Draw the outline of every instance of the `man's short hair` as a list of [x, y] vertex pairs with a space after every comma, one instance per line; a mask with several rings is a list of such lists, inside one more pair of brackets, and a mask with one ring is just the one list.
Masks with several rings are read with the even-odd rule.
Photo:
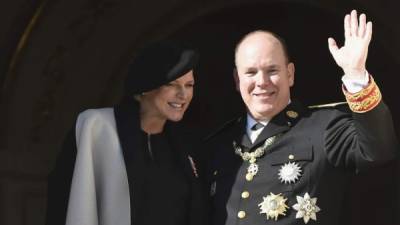
[[288, 50], [286, 42], [282, 37], [275, 33], [267, 30], [255, 30], [243, 36], [240, 40], [236, 45], [235, 50], [235, 65], [237, 65], [236, 61], [237, 55], [238, 50], [243, 41], [249, 37], [255, 34], [260, 33], [265, 34], [269, 34], [277, 39], [281, 45], [286, 59], [287, 63], [291, 62], [290, 56]]

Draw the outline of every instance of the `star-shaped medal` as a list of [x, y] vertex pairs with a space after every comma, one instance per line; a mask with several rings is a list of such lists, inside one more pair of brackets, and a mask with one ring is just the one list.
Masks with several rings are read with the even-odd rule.
[[297, 211], [296, 215], [296, 219], [303, 218], [305, 224], [307, 224], [309, 221], [311, 219], [316, 221], [317, 219], [315, 214], [321, 210], [316, 204], [317, 200], [317, 198], [311, 198], [308, 193], [305, 193], [304, 197], [299, 196], [295, 197], [297, 198], [297, 204], [293, 205], [293, 209]]
[[301, 167], [295, 162], [288, 162], [281, 167], [278, 174], [280, 179], [282, 183], [294, 183], [300, 178], [301, 172]]
[[277, 195], [276, 195], [271, 192], [267, 197], [263, 197], [263, 202], [259, 203], [260, 209], [261, 209], [260, 214], [265, 213], [268, 221], [269, 218], [274, 219], [277, 220], [279, 215], [286, 215], [285, 213], [287, 208], [289, 208], [286, 204], [287, 199], [282, 197], [281, 193]]

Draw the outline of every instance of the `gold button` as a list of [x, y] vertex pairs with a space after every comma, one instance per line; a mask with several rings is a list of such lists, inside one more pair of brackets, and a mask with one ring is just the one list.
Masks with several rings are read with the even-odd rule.
[[291, 154], [287, 157], [291, 160], [295, 159], [294, 158], [294, 155]]
[[215, 176], [219, 173], [218, 172], [216, 169], [213, 173], [214, 177]]
[[298, 117], [298, 113], [294, 111], [290, 110], [286, 112], [287, 116], [294, 119]]
[[245, 177], [247, 181], [252, 181], [254, 176], [250, 174], [246, 174], [246, 177]]
[[245, 211], [239, 211], [238, 214], [238, 218], [242, 219], [245, 218], [246, 214]]
[[242, 191], [241, 197], [244, 199], [248, 198], [250, 194], [248, 191], [244, 191], [243, 193]]

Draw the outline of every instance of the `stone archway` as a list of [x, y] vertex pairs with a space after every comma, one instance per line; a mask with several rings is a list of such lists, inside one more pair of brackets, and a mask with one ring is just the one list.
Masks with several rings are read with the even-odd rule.
[[[222, 120], [237, 114], [241, 106], [235, 93], [231, 76], [233, 45], [242, 32], [260, 26], [275, 30], [287, 39], [297, 66], [297, 78], [294, 92], [308, 104], [339, 100], [341, 95], [337, 87], [339, 71], [335, 67], [326, 51], [326, 38], [329, 33], [341, 40], [341, 24], [343, 13], [354, 7], [363, 9], [376, 20], [374, 44], [370, 54], [370, 71], [378, 75], [377, 79], [382, 85], [386, 100], [396, 116], [400, 111], [395, 94], [396, 89], [393, 74], [400, 65], [399, 46], [400, 31], [393, 21], [399, 21], [396, 12], [397, 1], [386, 2], [387, 8], [374, 1], [319, 1], [247, 0], [225, 1], [221, 0], [192, 2], [171, 0], [161, 1], [153, 0], [138, 2], [125, 0], [73, 1], [55, 0], [37, 4], [38, 9], [32, 18], [33, 25], [20, 38], [19, 47], [15, 49], [12, 65], [2, 80], [2, 98], [0, 156], [0, 224], [42, 224], [46, 194], [46, 176], [54, 161], [64, 136], [73, 123], [75, 115], [84, 108], [109, 105], [118, 101], [122, 81], [125, 75], [125, 66], [130, 57], [138, 47], [152, 40], [169, 36], [197, 45], [203, 56], [199, 74], [195, 101], [186, 119], [187, 126], [199, 126], [199, 115], [210, 115], [208, 122], [200, 124], [202, 134]], [[310, 77], [330, 86], [317, 87], [318, 95], [306, 90]], [[362, 179], [375, 179], [388, 185], [394, 184], [378, 178], [382, 173], [393, 173], [378, 170], [374, 176]], [[327, 20], [334, 29], [333, 33], [320, 24]], [[308, 56], [311, 52], [319, 57], [317, 62]], [[309, 77], [321, 70], [321, 76]], [[369, 197], [357, 196], [364, 201]], [[219, 107], [222, 98], [224, 108]], [[9, 11], [18, 15], [22, 12]], [[400, 127], [397, 120], [395, 126]]]

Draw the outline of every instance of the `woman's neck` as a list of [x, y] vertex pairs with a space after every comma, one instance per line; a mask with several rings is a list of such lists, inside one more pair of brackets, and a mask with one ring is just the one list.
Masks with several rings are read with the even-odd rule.
[[141, 117], [141, 129], [147, 133], [150, 134], [154, 134], [161, 133], [163, 130], [166, 120], [161, 119], [149, 116], [147, 116], [144, 114], [142, 114]]

